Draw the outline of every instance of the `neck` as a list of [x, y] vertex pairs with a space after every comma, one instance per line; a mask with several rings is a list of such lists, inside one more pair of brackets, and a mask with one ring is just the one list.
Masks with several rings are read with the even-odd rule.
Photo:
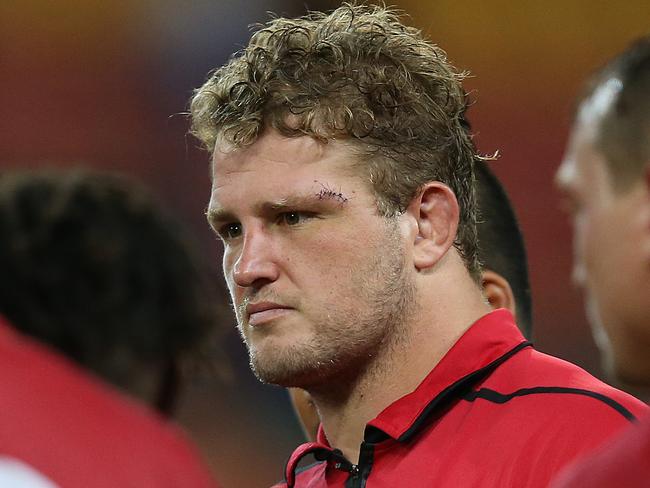
[[429, 292], [419, 298], [419, 302], [428, 305], [419, 307], [417, 316], [403, 324], [401, 339], [384, 348], [353, 381], [335, 387], [330, 383], [309, 389], [320, 416], [324, 431], [331, 446], [341, 450], [348, 460], [354, 463], [358, 462], [360, 446], [366, 425], [390, 404], [416, 389], [422, 381], [466, 330], [478, 319], [490, 311], [476, 285], [469, 280], [467, 286], [470, 293], [449, 293], [444, 290], [450, 288], [447, 283], [437, 295], [431, 295], [431, 289], [423, 288]]

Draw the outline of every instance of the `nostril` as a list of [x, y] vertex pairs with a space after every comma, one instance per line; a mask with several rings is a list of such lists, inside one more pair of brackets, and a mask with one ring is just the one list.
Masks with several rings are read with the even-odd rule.
[[256, 256], [246, 260], [240, 260], [235, 266], [233, 272], [233, 278], [236, 284], [243, 287], [249, 287], [260, 288], [267, 284], [276, 280], [279, 274], [277, 266], [273, 260], [262, 256]]
[[244, 287], [260, 287], [277, 279], [279, 272], [273, 249], [272, 243], [264, 229], [253, 225], [249, 225], [248, 230], [239, 250], [240, 253], [234, 265], [233, 272], [233, 278], [238, 285]]

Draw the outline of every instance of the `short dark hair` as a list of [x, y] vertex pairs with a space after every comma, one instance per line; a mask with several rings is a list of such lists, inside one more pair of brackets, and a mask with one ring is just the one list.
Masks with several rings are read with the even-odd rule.
[[634, 43], [627, 49], [610, 61], [593, 76], [581, 98], [581, 103], [587, 103], [596, 92], [607, 83], [613, 83], [616, 94], [609, 110], [602, 117], [595, 143], [597, 148], [605, 157], [612, 176], [612, 182], [615, 190], [624, 191], [630, 188], [641, 176], [644, 168], [650, 160], [650, 36], [645, 36]]
[[514, 209], [503, 187], [486, 162], [480, 162], [475, 165], [476, 191], [480, 217], [477, 225], [479, 246], [479, 254], [484, 270], [489, 269], [503, 276], [511, 286], [515, 300], [517, 312], [517, 323], [526, 337], [530, 339], [532, 332], [532, 307], [526, 253], [524, 241]]
[[[0, 174], [0, 311], [16, 328], [53, 346], [69, 357], [111, 382], [128, 390], [140, 370], [150, 368], [161, 370], [182, 367], [216, 329], [217, 317], [211, 285], [201, 268], [190, 245], [175, 222], [155, 205], [145, 188], [116, 175], [82, 170], [13, 172]], [[158, 406], [164, 410], [171, 398], [160, 397]]]
[[196, 91], [191, 102], [192, 131], [211, 152], [219, 140], [238, 148], [252, 144], [265, 129], [273, 128], [286, 136], [311, 136], [322, 141], [338, 138], [352, 140], [361, 160], [359, 165], [375, 193], [380, 212], [388, 217], [402, 212], [425, 183], [436, 180], [449, 185], [459, 201], [460, 215], [455, 245], [472, 277], [480, 282], [480, 269], [476, 246], [476, 208], [473, 187], [473, 164], [479, 157], [470, 135], [462, 123], [466, 100], [461, 82], [465, 75], [451, 65], [442, 49], [424, 38], [419, 30], [405, 25], [396, 11], [380, 6], [346, 4], [328, 14], [315, 12], [298, 19], [274, 18], [256, 31], [245, 49], [212, 74], [203, 86]]

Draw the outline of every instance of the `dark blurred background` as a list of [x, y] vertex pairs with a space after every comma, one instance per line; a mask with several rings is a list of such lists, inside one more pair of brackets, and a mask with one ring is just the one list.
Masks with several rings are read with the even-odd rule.
[[[0, 168], [82, 165], [122, 171], [148, 183], [195, 235], [215, 280], [220, 280], [220, 247], [208, 230], [203, 214], [209, 195], [208, 158], [186, 134], [187, 120], [182, 114], [193, 89], [203, 82], [207, 74], [247, 42], [250, 24], [266, 20], [268, 11], [290, 16], [338, 6], [332, 1], [141, 0], [124, 1], [88, 0], [3, 0], [0, 4]], [[575, 97], [586, 75], [635, 38], [650, 31], [650, 4], [647, 0], [609, 1], [429, 1], [406, 0], [394, 3], [411, 15], [410, 23], [424, 30], [447, 51], [454, 64], [474, 74], [467, 84], [476, 103], [469, 112], [483, 153], [500, 152], [500, 159], [492, 165], [506, 186], [517, 209], [528, 245], [535, 313], [535, 341], [539, 349], [566, 358], [601, 376], [597, 355], [582, 312], [581, 296], [570, 285], [571, 240], [567, 218], [560, 212], [552, 178], [563, 151]], [[249, 372], [246, 355], [229, 317], [224, 317], [224, 326], [230, 328], [225, 349], [232, 367], [231, 381], [204, 379], [193, 384], [183, 399], [178, 418], [201, 449], [225, 487], [264, 487], [281, 478], [284, 462], [301, 437], [283, 390], [259, 384]]]

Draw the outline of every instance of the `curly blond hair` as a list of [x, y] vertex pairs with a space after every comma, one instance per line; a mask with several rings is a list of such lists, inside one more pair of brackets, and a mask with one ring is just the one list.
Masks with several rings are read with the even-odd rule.
[[297, 19], [275, 18], [259, 27], [244, 50], [234, 55], [228, 63], [214, 71], [204, 85], [195, 92], [191, 102], [192, 132], [211, 152], [218, 140], [236, 147], [252, 144], [263, 130], [270, 127], [289, 137], [308, 135], [324, 142], [334, 138], [345, 138], [356, 142], [360, 166], [365, 170], [377, 199], [378, 208], [384, 216], [402, 213], [423, 184], [435, 180], [447, 184], [454, 192], [460, 204], [460, 222], [455, 244], [471, 275], [478, 280], [480, 273], [477, 249], [473, 164], [478, 157], [463, 117], [467, 98], [460, 81], [466, 76], [449, 64], [444, 51], [424, 38], [419, 30], [403, 25], [398, 12], [386, 7], [345, 4], [329, 14], [315, 12]]

